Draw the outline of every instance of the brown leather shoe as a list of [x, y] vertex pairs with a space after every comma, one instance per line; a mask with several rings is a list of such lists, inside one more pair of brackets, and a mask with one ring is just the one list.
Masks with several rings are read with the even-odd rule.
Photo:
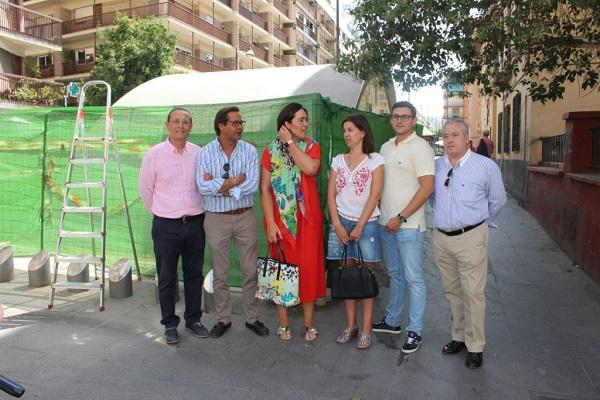
[[482, 352], [468, 352], [468, 354], [465, 363], [466, 367], [470, 369], [476, 369], [480, 367], [481, 367], [482, 363], [483, 363]]
[[460, 341], [455, 341], [453, 340], [449, 342], [442, 348], [442, 353], [447, 354], [455, 354], [461, 351], [466, 348], [465, 343]]

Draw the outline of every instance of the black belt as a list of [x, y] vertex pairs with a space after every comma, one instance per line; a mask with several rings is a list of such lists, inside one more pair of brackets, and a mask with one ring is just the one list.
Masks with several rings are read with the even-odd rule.
[[438, 231], [448, 236], [456, 236], [464, 233], [467, 232], [476, 228], [485, 222], [486, 221], [482, 221], [478, 223], [470, 226], [468, 226], [457, 230], [449, 231], [445, 231], [438, 228], [437, 227]]
[[199, 214], [195, 215], [189, 216], [184, 216], [177, 218], [169, 218], [157, 216], [155, 214], [154, 218], [162, 220], [171, 221], [184, 222], [182, 223], [193, 221], [201, 218], [205, 215], [203, 214]]

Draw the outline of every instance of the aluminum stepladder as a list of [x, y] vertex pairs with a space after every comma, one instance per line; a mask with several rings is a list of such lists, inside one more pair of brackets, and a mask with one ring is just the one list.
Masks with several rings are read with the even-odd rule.
[[[99, 290], [100, 295], [99, 304], [99, 310], [104, 312], [105, 292], [106, 258], [107, 173], [108, 169], [110, 143], [112, 143], [114, 155], [129, 232], [138, 280], [142, 280], [133, 235], [131, 222], [121, 168], [116, 138], [113, 127], [111, 103], [111, 87], [107, 82], [95, 80], [86, 82], [81, 89], [65, 184], [59, 224], [56, 251], [54, 259], [54, 271], [48, 308], [53, 308], [56, 289], [70, 289]], [[85, 116], [84, 107], [86, 90], [93, 86], [104, 86], [106, 90], [106, 103], [103, 136], [85, 136]], [[76, 282], [58, 281], [59, 263], [71, 263], [94, 264], [96, 280], [92, 282]], [[84, 213], [88, 215], [90, 231], [71, 231], [65, 230], [65, 221], [68, 215]], [[63, 253], [64, 238], [84, 240], [89, 240], [90, 250], [87, 254], [69, 255]], [[70, 194], [72, 189], [85, 191], [88, 205], [72, 204]], [[89, 143], [101, 144], [102, 152], [102, 157], [94, 158], [88, 158]], [[90, 169], [94, 165], [101, 169], [101, 180], [89, 181]], [[83, 168], [83, 182], [72, 182], [74, 167]], [[101, 194], [101, 205], [92, 206], [93, 199], [99, 197], [91, 195], [93, 190], [99, 190]], [[94, 216], [100, 214], [100, 230], [95, 229]], [[96, 254], [96, 240], [100, 240], [100, 255]]]

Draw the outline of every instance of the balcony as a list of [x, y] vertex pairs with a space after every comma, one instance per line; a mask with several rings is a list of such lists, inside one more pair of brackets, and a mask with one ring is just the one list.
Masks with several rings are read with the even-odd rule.
[[317, 9], [316, 6], [316, 1], [312, 0], [297, 0], [296, 4], [301, 6], [311, 17], [315, 18]]
[[[12, 74], [0, 73], [0, 99], [21, 102], [25, 102], [18, 94], [19, 91], [27, 89], [31, 89], [31, 91], [39, 93], [43, 87], [54, 88], [59, 98], [61, 94], [64, 94], [64, 85], [56, 82], [49, 82], [27, 77]], [[33, 96], [26, 96], [30, 99], [26, 102], [29, 104], [53, 105], [55, 104], [47, 104], [50, 98], [36, 98]]]
[[268, 30], [268, 24], [266, 20], [257, 14], [253, 12], [240, 3], [239, 7], [239, 11], [240, 15], [241, 15], [248, 20], [254, 23], [266, 31]]
[[61, 51], [62, 39], [61, 21], [54, 18], [23, 7], [5, 2], [0, 0], [0, 45], [9, 52], [18, 56], [23, 57], [37, 55], [47, 53], [50, 51]]
[[223, 4], [224, 4], [230, 8], [232, 8], [232, 5], [231, 0], [220, 0], [218, 1], [222, 3]]
[[277, 10], [278, 10], [287, 17], [289, 12], [288, 7], [280, 0], [273, 0], [273, 4]]
[[[124, 8], [117, 11], [128, 16], [146, 17], [150, 16], [163, 17], [170, 17], [187, 24], [224, 42], [231, 44], [231, 34], [223, 29], [212, 24], [192, 13], [192, 10], [178, 3], [168, 2], [132, 8]], [[65, 34], [85, 30], [92, 29], [98, 26], [109, 26], [113, 24], [116, 16], [116, 11], [93, 16], [63, 22], [63, 30]]]
[[252, 49], [255, 58], [263, 61], [268, 63], [268, 51], [251, 43], [247, 40], [240, 36], [239, 45], [240, 50], [247, 51], [251, 49]]
[[286, 33], [282, 30], [278, 28], [274, 27], [273, 29], [273, 33], [276, 38], [283, 42], [287, 44], [289, 44], [289, 39], [287, 33]]
[[205, 72], [224, 71], [229, 69], [223, 66], [208, 62], [200, 58], [194, 57], [181, 53], [177, 53], [175, 57], [175, 63], [182, 66], [201, 72]]
[[89, 73], [93, 69], [95, 62], [84, 63], [80, 64], [73, 61], [63, 63], [63, 76]]
[[297, 48], [298, 54], [300, 54], [309, 60], [316, 64], [317, 62], [317, 56], [316, 52], [312, 50], [307, 46], [299, 44], [297, 44]]
[[296, 22], [298, 29], [311, 38], [316, 41], [317, 39], [317, 37], [316, 32], [311, 31], [299, 18], [296, 18]]
[[282, 59], [284, 58], [282, 57], [274, 56], [274, 65], [277, 67], [284, 67], [288, 66], [288, 63]]

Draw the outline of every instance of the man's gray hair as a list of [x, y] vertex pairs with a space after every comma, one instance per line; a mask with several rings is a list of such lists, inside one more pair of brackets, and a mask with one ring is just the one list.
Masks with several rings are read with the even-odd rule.
[[469, 134], [469, 128], [468, 126], [463, 120], [459, 119], [452, 119], [443, 124], [442, 131], [445, 130], [448, 125], [451, 125], [456, 124], [461, 126], [462, 133], [468, 136]]

